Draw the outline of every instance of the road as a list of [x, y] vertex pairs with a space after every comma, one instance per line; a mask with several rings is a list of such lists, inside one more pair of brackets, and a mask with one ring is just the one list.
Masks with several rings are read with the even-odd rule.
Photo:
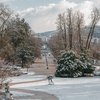
[[45, 56], [42, 55], [42, 59], [36, 59], [35, 63], [32, 65], [31, 64], [31, 68], [29, 69], [30, 73], [31, 71], [35, 72], [36, 75], [54, 75], [54, 74], [56, 70], [56, 66], [58, 66], [54, 63], [53, 59], [54, 61], [54, 56], [53, 58], [52, 54], [47, 54], [48, 68], [48, 70], [46, 64]]
[[[53, 63], [53, 56], [51, 55], [47, 55], [48, 62], [49, 68], [48, 70], [46, 67], [45, 62], [45, 58], [46, 57], [42, 56], [42, 59], [37, 59], [35, 63], [33, 64], [29, 70], [29, 73], [35, 72], [35, 74], [33, 75], [29, 74], [22, 76], [17, 77], [16, 81], [15, 82], [19, 80], [20, 81], [19, 84], [17, 84], [11, 85], [11, 92], [14, 94], [15, 100], [48, 100], [100, 100], [100, 76], [96, 77], [90, 77], [72, 78], [60, 78], [54, 77], [53, 81], [54, 83], [54, 85], [48, 85], [48, 82], [46, 78], [47, 75], [54, 75], [56, 68], [57, 65]], [[35, 81], [36, 80], [38, 81]], [[25, 82], [26, 81], [28, 82]], [[25, 99], [22, 99], [23, 98]]]
[[[100, 77], [84, 77], [82, 78], [64, 78], [66, 79], [62, 78], [55, 78], [53, 79], [54, 83], [54, 85], [48, 85], [48, 84], [47, 80], [46, 80], [39, 82], [27, 84], [15, 85], [14, 88], [21, 89], [29, 90], [34, 91], [39, 91], [54, 95], [55, 96], [58, 98], [60, 99], [58, 100], [100, 100]], [[43, 98], [42, 100], [44, 100]], [[48, 98], [47, 100], [49, 100]]]
[[[30, 84], [32, 83], [25, 85], [27, 84], [16, 85], [15, 88], [30, 90], [37, 91], [45, 92], [49, 94], [52, 94], [58, 97], [59, 99], [60, 100], [100, 100], [100, 78], [99, 76], [97, 77], [90, 77], [74, 78], [58, 78], [54, 77], [53, 82], [54, 80], [54, 85], [48, 85], [48, 81], [46, 80], [40, 81], [42, 82], [37, 82], [33, 84]], [[53, 76], [56, 68], [56, 64], [53, 63], [53, 58], [52, 54], [50, 57], [49, 55], [47, 56], [49, 67], [49, 69], [46, 69], [45, 62], [45, 58], [43, 55], [41, 60], [39, 59], [37, 59], [35, 64], [31, 66], [31, 71], [33, 70], [36, 74], [36, 75], [40, 74], [41, 75], [49, 75], [52, 74]], [[44, 100], [43, 98], [42, 100]]]
[[47, 82], [43, 82], [47, 85], [48, 85], [47, 76], [50, 75], [54, 75], [56, 68], [56, 64], [54, 64], [53, 59], [54, 59], [52, 55], [48, 55], [47, 53], [48, 66], [48, 70], [47, 68], [45, 58], [45, 56], [42, 56], [42, 59], [36, 59], [35, 63], [30, 66], [28, 74], [17, 77], [9, 78], [13, 81], [10, 84], [10, 90], [13, 95], [14, 99], [15, 100], [58, 100], [58, 98], [54, 95], [51, 93], [44, 92], [42, 91], [32, 90], [27, 88], [27, 89], [21, 87], [25, 86], [25, 87], [29, 86], [29, 87], [33, 85], [34, 84], [36, 84], [36, 86], [40, 84], [40, 86], [42, 82], [45, 81]]

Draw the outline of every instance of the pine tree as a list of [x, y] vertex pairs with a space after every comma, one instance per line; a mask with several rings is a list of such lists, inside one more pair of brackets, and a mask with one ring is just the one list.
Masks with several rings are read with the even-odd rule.
[[56, 74], [56, 76], [65, 77], [77, 77], [82, 75], [82, 71], [81, 73], [82, 69], [82, 63], [77, 57], [75, 53], [76, 52], [70, 51], [66, 52], [65, 52], [61, 54], [61, 56], [58, 61], [58, 66], [56, 72], [55, 76]]
[[92, 60], [88, 57], [87, 53], [81, 53], [80, 56], [80, 60], [83, 64], [82, 73], [83, 77], [85, 74], [92, 74], [94, 70], [94, 68], [92, 64]]
[[58, 77], [77, 77], [84, 76], [86, 74], [92, 74], [94, 70], [94, 69], [91, 62], [90, 58], [88, 57], [86, 53], [82, 53], [79, 55], [78, 56], [75, 52], [71, 51], [66, 51], [68, 52], [63, 52], [59, 58], [58, 60], [58, 64], [57, 69], [55, 75]]

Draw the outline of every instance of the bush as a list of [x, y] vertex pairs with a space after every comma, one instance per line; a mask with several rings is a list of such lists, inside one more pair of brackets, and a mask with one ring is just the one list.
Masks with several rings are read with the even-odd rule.
[[67, 51], [69, 52], [63, 52], [59, 58], [57, 63], [58, 63], [57, 69], [55, 75], [55, 76], [60, 77], [77, 77], [85, 75], [83, 74], [86, 73], [93, 73], [94, 70], [91, 64], [87, 58], [87, 57], [82, 55], [82, 54], [78, 57], [77, 57], [75, 52], [71, 51]]
[[92, 65], [92, 60], [88, 57], [86, 53], [81, 53], [80, 56], [80, 60], [83, 64], [82, 76], [83, 75], [84, 77], [84, 74], [92, 74], [95, 69], [94, 68]]

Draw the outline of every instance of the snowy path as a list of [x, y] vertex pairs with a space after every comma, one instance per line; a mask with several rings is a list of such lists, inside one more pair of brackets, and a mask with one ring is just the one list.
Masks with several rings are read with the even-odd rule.
[[25, 89], [39, 91], [47, 92], [48, 93], [53, 94], [59, 98], [59, 100], [85, 100], [83, 99], [88, 100], [100, 100], [100, 77], [89, 77], [87, 78], [66, 78], [68, 79], [60, 78], [54, 78], [54, 81], [55, 85], [48, 85], [48, 81], [47, 80], [45, 81], [38, 82], [34, 83], [30, 83], [26, 84], [16, 85], [12, 86], [12, 88], [16, 88]]
[[[13, 79], [12, 83], [17, 82], [22, 82], [39, 80], [43, 81], [33, 82], [17, 84], [11, 86], [12, 89], [22, 89], [26, 91], [27, 90], [32, 91], [38, 91], [50, 94], [52, 94], [58, 97], [59, 99], [60, 100], [100, 100], [100, 77], [90, 77], [74, 78], [54, 78], [53, 80], [55, 84], [56, 85], [48, 85], [48, 81], [47, 80], [42, 80], [42, 79], [46, 78], [45, 74], [46, 75], [49, 75], [46, 73], [51, 72], [54, 70], [53, 65], [52, 67], [52, 71], [50, 68], [50, 71], [46, 72], [48, 70], [45, 70], [45, 64], [44, 66], [38, 63], [32, 67], [35, 68], [32, 70], [37, 72], [37, 74], [43, 74], [41, 75], [26, 75], [14, 78]], [[15, 96], [25, 96], [26, 94], [26, 93], [15, 91], [11, 91], [14, 95]], [[35, 92], [33, 93], [33, 97], [35, 96]], [[31, 96], [31, 94], [27, 94], [27, 96]], [[49, 59], [51, 59], [49, 56], [48, 59], [50, 61]], [[42, 99], [40, 100], [44, 100], [46, 99]], [[30, 72], [32, 69], [31, 67]], [[41, 59], [43, 60], [45, 59]], [[44, 61], [40, 61], [42, 62]], [[30, 98], [29, 100], [31, 100]], [[31, 99], [33, 100], [35, 99]], [[46, 100], [48, 100], [47, 98]], [[52, 100], [51, 98], [50, 100]], [[51, 66], [50, 67], [51, 69]]]
[[42, 80], [46, 79], [46, 76], [44, 75], [36, 75], [30, 74], [26, 74], [24, 75], [13, 77], [8, 78], [8, 80], [7, 81], [11, 83], [15, 83], [24, 82], [35, 81]]

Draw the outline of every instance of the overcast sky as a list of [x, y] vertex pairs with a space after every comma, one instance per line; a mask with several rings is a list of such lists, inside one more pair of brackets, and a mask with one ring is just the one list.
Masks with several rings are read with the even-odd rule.
[[[100, 5], [100, 0], [0, 0], [0, 2], [4, 2], [2, 3], [9, 5], [10, 8], [16, 12], [19, 13], [20, 16], [25, 18], [27, 22], [29, 22], [30, 25], [35, 32], [43, 32], [53, 30], [57, 29], [56, 28], [56, 23], [57, 15], [62, 12], [64, 12], [67, 8], [71, 8], [78, 9], [83, 13], [86, 15], [85, 20], [87, 20], [89, 16], [91, 10], [94, 6], [99, 7]], [[87, 21], [86, 21], [87, 23], [89, 22]]]

